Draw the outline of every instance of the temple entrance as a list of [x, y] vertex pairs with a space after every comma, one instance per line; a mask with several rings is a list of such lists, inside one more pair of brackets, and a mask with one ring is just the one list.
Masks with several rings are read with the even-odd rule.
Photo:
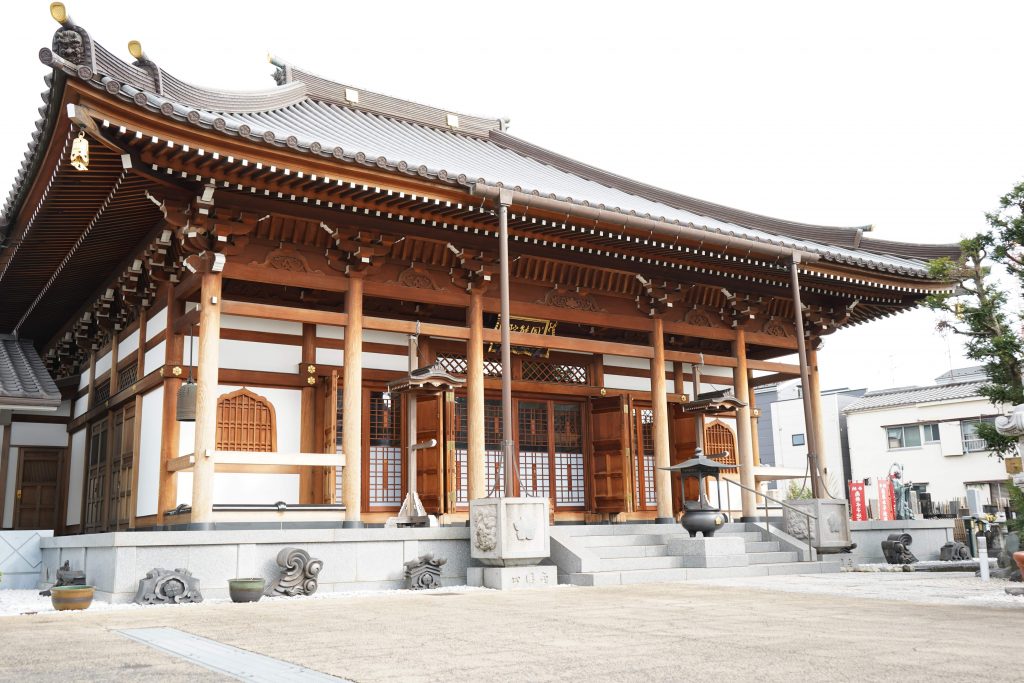
[[655, 486], [655, 472], [654, 437], [653, 432], [654, 414], [652, 406], [633, 403], [631, 411], [631, 420], [633, 443], [633, 473], [635, 509], [641, 511], [657, 510]]
[[38, 449], [22, 448], [17, 486], [14, 529], [58, 529], [59, 508], [57, 493], [60, 477], [62, 451], [55, 449]]

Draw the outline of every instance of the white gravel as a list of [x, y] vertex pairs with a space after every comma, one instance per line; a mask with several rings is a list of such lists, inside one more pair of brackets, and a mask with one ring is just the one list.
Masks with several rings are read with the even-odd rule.
[[[38, 590], [0, 589], [0, 617], [47, 613], [56, 613], [49, 597], [40, 596]], [[400, 598], [418, 593], [421, 591], [397, 590], [363, 590], [340, 592], [318, 592], [312, 596], [292, 597], [264, 598], [260, 601], [279, 600], [283, 601], [347, 599], [373, 597], [389, 597]], [[139, 605], [132, 603], [111, 603], [95, 599], [87, 611], [91, 612], [123, 610], [180, 608], [200, 609], [205, 605], [209, 605], [232, 602], [227, 598], [205, 598], [202, 603], [188, 603], [177, 605]], [[465, 586], [452, 586], [432, 589], [431, 593], [462, 593], [474, 591], [485, 591], [490, 589]], [[81, 611], [68, 610], [59, 613], [65, 615], [81, 614]]]
[[996, 579], [985, 582], [971, 573], [961, 572], [873, 572], [869, 573], [845, 572], [830, 574], [763, 576], [703, 580], [699, 583], [727, 587], [740, 587], [792, 593], [828, 594], [849, 597], [932, 604], [967, 605], [1024, 609], [1024, 596], [1012, 596], [1005, 593], [1004, 588], [1023, 584]]

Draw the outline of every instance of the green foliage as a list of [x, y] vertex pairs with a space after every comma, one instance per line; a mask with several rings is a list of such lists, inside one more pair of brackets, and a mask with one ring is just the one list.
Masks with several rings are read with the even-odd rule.
[[1009, 532], [1018, 532], [1024, 541], [1024, 490], [1015, 485], [1011, 477], [1008, 483], [1010, 508], [1015, 512], [1015, 519], [1006, 521]]
[[812, 499], [812, 492], [810, 488], [804, 486], [802, 481], [795, 480], [791, 480], [787, 489], [786, 500], [799, 499]]
[[[964, 337], [967, 356], [983, 365], [990, 381], [979, 392], [995, 403], [1010, 405], [1024, 403], [1024, 340], [1021, 335], [1021, 318], [1019, 312], [1008, 312], [1008, 293], [993, 276], [990, 263], [1002, 265], [1012, 277], [1024, 285], [1024, 252], [1021, 245], [1024, 238], [1024, 183], [1020, 183], [1000, 199], [1000, 210], [985, 215], [991, 230], [961, 241], [962, 257], [956, 261], [946, 258], [934, 260], [929, 265], [930, 277], [957, 283], [954, 292], [930, 295], [925, 302], [926, 307], [947, 315], [937, 326], [940, 331], [949, 331]], [[1016, 439], [1001, 436], [990, 423], [978, 426], [978, 434], [1000, 459], [1016, 450]]]

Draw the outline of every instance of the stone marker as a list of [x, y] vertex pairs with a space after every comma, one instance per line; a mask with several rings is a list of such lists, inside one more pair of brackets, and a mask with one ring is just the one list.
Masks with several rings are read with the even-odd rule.
[[282, 595], [287, 596], [312, 595], [318, 590], [318, 582], [317, 577], [323, 567], [323, 561], [318, 559], [312, 559], [307, 551], [297, 548], [283, 548], [278, 554], [276, 560], [281, 570], [281, 576], [269, 584], [263, 593], [268, 596]]
[[137, 604], [144, 605], [150, 604], [193, 603], [198, 603], [203, 601], [198, 579], [192, 576], [188, 570], [182, 569], [169, 570], [155, 567], [140, 580], [138, 589], [133, 601]]
[[436, 588], [440, 586], [441, 567], [447, 562], [447, 558], [439, 558], [435, 559], [431, 553], [426, 553], [417, 559], [408, 561], [404, 563], [407, 582], [407, 588], [414, 590]]

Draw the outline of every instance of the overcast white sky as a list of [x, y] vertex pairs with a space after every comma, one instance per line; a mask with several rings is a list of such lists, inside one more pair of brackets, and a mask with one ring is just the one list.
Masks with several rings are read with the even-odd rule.
[[[588, 2], [447, 3], [431, 2], [125, 2], [69, 0], [68, 13], [96, 39], [128, 60], [127, 41], [138, 38], [151, 58], [178, 78], [227, 90], [273, 87], [267, 52], [345, 83], [470, 114], [511, 117], [511, 134], [591, 164], [688, 195], [791, 220], [843, 226], [874, 225], [876, 238], [947, 243], [985, 227], [983, 214], [1024, 175], [1024, 112], [1020, 73], [1024, 58], [1024, 3], [881, 2], [833, 3], [812, 2], [618, 3]], [[831, 336], [820, 355], [823, 387], [881, 387], [928, 382], [951, 366], [965, 366], [958, 341], [937, 335], [930, 312], [916, 311]], [[5, 196], [33, 128], [45, 69], [36, 57], [55, 29], [46, 1], [4, 3], [0, 25], [0, 61], [4, 66], [4, 106], [0, 111], [0, 196]]]

